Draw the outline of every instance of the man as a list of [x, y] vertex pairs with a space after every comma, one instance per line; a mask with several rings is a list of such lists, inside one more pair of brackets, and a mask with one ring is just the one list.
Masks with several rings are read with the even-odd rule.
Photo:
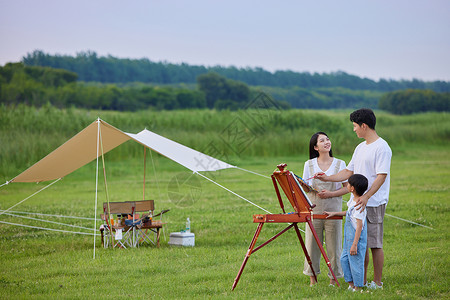
[[[383, 224], [385, 208], [389, 198], [390, 178], [390, 168], [392, 155], [392, 151], [386, 141], [379, 137], [375, 130], [376, 118], [372, 110], [363, 108], [355, 111], [350, 115], [350, 119], [353, 123], [353, 130], [359, 138], [363, 138], [365, 141], [359, 144], [355, 149], [351, 160], [347, 168], [334, 175], [328, 176], [322, 173], [317, 174], [317, 178], [326, 181], [344, 181], [354, 174], [361, 174], [367, 177], [369, 184], [369, 188], [366, 193], [359, 197], [354, 199], [357, 209], [362, 211], [367, 208], [367, 248], [365, 260], [364, 281], [369, 288], [382, 288], [382, 273], [384, 261], [383, 242]], [[374, 280], [369, 284], [367, 284], [367, 269], [369, 262], [369, 248], [371, 249], [374, 268]]]

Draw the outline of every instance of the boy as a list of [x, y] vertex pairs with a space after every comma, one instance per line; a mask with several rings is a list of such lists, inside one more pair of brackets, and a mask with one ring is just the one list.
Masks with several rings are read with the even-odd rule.
[[343, 251], [340, 259], [342, 268], [344, 272], [344, 280], [349, 283], [349, 289], [356, 291], [364, 286], [364, 265], [367, 242], [367, 226], [365, 226], [366, 210], [362, 211], [358, 211], [355, 207], [356, 204], [355, 199], [362, 196], [367, 189], [368, 181], [366, 177], [360, 174], [355, 174], [349, 177], [347, 186], [348, 190], [352, 195], [347, 204], [348, 208], [347, 212], [324, 212], [328, 217], [337, 216], [346, 216], [346, 219], [344, 227], [344, 240]]
[[364, 276], [366, 283], [367, 269], [369, 262], [369, 248], [371, 249], [374, 269], [374, 280], [366, 286], [372, 289], [383, 288], [382, 271], [384, 262], [383, 241], [383, 225], [385, 209], [389, 199], [390, 179], [390, 168], [392, 155], [392, 151], [386, 141], [377, 135], [375, 130], [376, 118], [372, 110], [364, 108], [351, 112], [350, 119], [353, 123], [353, 130], [359, 138], [363, 138], [365, 141], [360, 143], [355, 149], [351, 160], [346, 169], [342, 170], [337, 174], [329, 176], [322, 174], [316, 174], [318, 178], [324, 181], [344, 181], [349, 178], [352, 174], [362, 174], [368, 179], [369, 187], [366, 193], [360, 197], [355, 198], [356, 205], [356, 209], [361, 210], [367, 209], [367, 233], [368, 237]]

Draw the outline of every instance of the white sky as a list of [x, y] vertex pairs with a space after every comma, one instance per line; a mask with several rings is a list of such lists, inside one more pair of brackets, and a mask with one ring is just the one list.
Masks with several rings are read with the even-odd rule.
[[352, 74], [367, 78], [441, 80], [450, 81], [450, 0], [332, 0], [240, 1], [186, 0], [134, 0], [128, 1], [108, 0], [81, 0], [75, 1], [53, 0], [0, 0], [0, 65], [20, 61], [22, 57], [36, 49], [52, 54], [74, 55], [78, 52], [90, 50], [101, 56], [110, 55], [121, 58], [146, 58], [155, 61], [211, 66], [261, 67], [269, 71], [286, 70], [326, 73], [340, 70]]

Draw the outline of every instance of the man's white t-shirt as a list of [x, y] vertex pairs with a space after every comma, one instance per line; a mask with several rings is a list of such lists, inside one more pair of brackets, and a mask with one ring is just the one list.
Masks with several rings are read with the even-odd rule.
[[[369, 190], [377, 176], [377, 174], [387, 174], [386, 180], [376, 193], [369, 199], [367, 206], [372, 207], [376, 207], [387, 203], [389, 199], [390, 179], [390, 169], [392, 154], [392, 152], [387, 142], [383, 138], [379, 138], [374, 142], [367, 144], [365, 140], [356, 147], [351, 160], [346, 168], [356, 174], [363, 174], [368, 180], [368, 190]], [[352, 194], [350, 199], [354, 199]]]

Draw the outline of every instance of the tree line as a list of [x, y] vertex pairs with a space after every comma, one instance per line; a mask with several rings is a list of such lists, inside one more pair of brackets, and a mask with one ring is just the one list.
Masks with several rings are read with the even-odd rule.
[[429, 90], [416, 90], [410, 89], [405, 91], [397, 91], [384, 94], [379, 101], [379, 108], [395, 114], [404, 115], [431, 111], [440, 112], [450, 112], [450, 93], [439, 93]]
[[430, 90], [407, 89], [386, 93], [374, 90], [356, 90], [340, 87], [305, 88], [296, 86], [286, 88], [278, 87], [261, 87], [249, 86], [245, 82], [227, 78], [215, 72], [200, 74], [196, 79], [196, 84], [160, 85], [146, 83], [108, 84], [97, 82], [81, 82], [77, 73], [68, 70], [37, 66], [28, 66], [21, 63], [9, 63], [0, 68], [0, 104], [9, 105], [25, 104], [39, 107], [48, 103], [60, 108], [71, 107], [94, 109], [125, 111], [135, 111], [145, 109], [165, 110], [201, 108], [234, 110], [244, 108], [263, 91], [273, 99], [279, 108], [336, 109], [351, 109], [363, 107], [386, 110], [396, 114], [408, 114], [427, 111], [450, 111], [450, 103], [449, 92], [440, 93]]
[[184, 63], [176, 64], [165, 62], [154, 62], [147, 59], [121, 59], [109, 55], [105, 57], [99, 56], [93, 51], [80, 52], [75, 56], [47, 54], [40, 50], [36, 50], [23, 57], [22, 62], [28, 66], [44, 66], [68, 70], [77, 73], [79, 80], [88, 82], [92, 81], [106, 83], [115, 83], [138, 82], [161, 84], [196, 83], [198, 75], [213, 72], [226, 78], [240, 81], [252, 86], [262, 86], [288, 88], [292, 87], [311, 88], [327, 88], [338, 87], [353, 90], [368, 90], [385, 92], [408, 89], [429, 89], [438, 92], [450, 92], [450, 83], [443, 81], [426, 82], [419, 80], [391, 80], [381, 79], [377, 81], [352, 75], [342, 71], [326, 74], [304, 72], [282, 71], [270, 72], [261, 68], [243, 68], [216, 66], [210, 67], [190, 65]]
[[[252, 98], [256, 97], [258, 91], [250, 89], [245, 83], [225, 78], [215, 73], [202, 74], [198, 78], [198, 83], [195, 88], [164, 86], [154, 86], [146, 84], [138, 84], [122, 87], [115, 84], [88, 83], [78, 82], [76, 73], [67, 70], [33, 66], [26, 66], [21, 63], [9, 63], [0, 68], [0, 103], [7, 105], [25, 104], [38, 107], [48, 103], [57, 107], [74, 107], [92, 109], [127, 111], [134, 111], [144, 109], [169, 110], [178, 109], [208, 108], [236, 110], [244, 107]], [[289, 108], [288, 104], [284, 102], [279, 102], [278, 107]]]

